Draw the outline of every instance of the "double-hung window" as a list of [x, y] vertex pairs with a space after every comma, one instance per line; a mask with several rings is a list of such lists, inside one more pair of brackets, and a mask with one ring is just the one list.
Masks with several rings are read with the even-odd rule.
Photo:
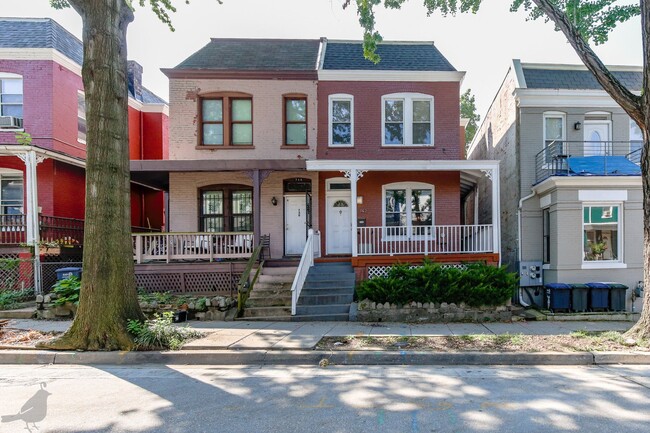
[[382, 142], [384, 146], [433, 146], [434, 128], [434, 105], [432, 96], [421, 94], [393, 94], [382, 97]]
[[21, 119], [23, 118], [23, 80], [19, 75], [6, 73], [0, 73], [0, 116], [9, 116]]
[[384, 185], [384, 226], [387, 227], [387, 235], [412, 235], [417, 236], [430, 235], [433, 224], [434, 193], [434, 189], [433, 185], [418, 183], [397, 183]]
[[22, 175], [3, 175], [0, 178], [0, 214], [5, 215], [18, 215], [23, 214], [23, 210], [24, 184]]
[[583, 228], [584, 262], [606, 261], [613, 262], [621, 262], [621, 240], [619, 234], [622, 233], [620, 225], [621, 221], [621, 208], [620, 204], [606, 205], [599, 204], [593, 205], [583, 205]]
[[199, 145], [204, 146], [251, 146], [253, 142], [253, 133], [252, 98], [236, 96], [218, 96], [216, 97], [202, 97], [200, 107], [200, 140]]
[[78, 125], [78, 141], [82, 143], [86, 143], [86, 134], [87, 130], [86, 121], [86, 115], [85, 94], [80, 91], [77, 93], [78, 111], [77, 121]]
[[299, 145], [307, 145], [307, 98], [302, 96], [296, 97], [284, 97], [284, 124], [284, 144], [288, 146]]
[[354, 104], [352, 95], [337, 94], [329, 96], [329, 145], [333, 147], [345, 147], [354, 145], [353, 131], [354, 119]]

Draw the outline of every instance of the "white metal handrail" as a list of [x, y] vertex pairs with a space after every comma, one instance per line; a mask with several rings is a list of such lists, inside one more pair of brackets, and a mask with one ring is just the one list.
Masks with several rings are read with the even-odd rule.
[[314, 241], [316, 237], [314, 233], [313, 229], [309, 229], [307, 239], [299, 265], [291, 288], [292, 298], [292, 303], [291, 314], [296, 316], [297, 303], [308, 273], [310, 268], [314, 265]]
[[452, 225], [418, 226], [407, 227], [403, 226], [358, 227], [358, 256], [369, 255], [432, 254], [467, 253], [479, 253], [494, 252], [493, 231], [493, 225], [489, 224], [481, 225]]
[[153, 261], [163, 261], [168, 262], [182, 260], [206, 260], [213, 261], [217, 259], [234, 258], [249, 258], [252, 254], [254, 248], [253, 241], [253, 232], [231, 232], [219, 233], [197, 232], [195, 233], [136, 233], [132, 235], [134, 254], [134, 259], [138, 263]]

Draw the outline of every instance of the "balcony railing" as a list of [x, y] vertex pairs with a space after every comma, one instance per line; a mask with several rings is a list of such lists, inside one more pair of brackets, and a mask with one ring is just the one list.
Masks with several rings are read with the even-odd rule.
[[154, 262], [190, 261], [203, 260], [212, 261], [226, 259], [249, 258], [253, 252], [253, 232], [237, 232], [217, 233], [197, 232], [195, 233], [134, 233], [132, 237], [133, 243], [134, 259], [137, 263]]
[[[84, 220], [79, 219], [39, 215], [39, 230], [41, 242], [55, 243], [67, 245], [79, 245], [83, 244], [84, 229]], [[0, 245], [19, 245], [25, 243], [27, 239], [26, 235], [27, 223], [25, 214], [0, 214]], [[160, 230], [151, 228], [132, 226], [132, 232], [156, 232]]]
[[385, 226], [373, 227], [358, 227], [358, 239], [359, 243], [358, 256], [378, 255], [429, 254], [474, 253], [494, 253], [493, 225], [446, 225], [403, 227], [389, 227]]
[[641, 174], [640, 163], [643, 145], [639, 142], [595, 141], [582, 141], [578, 142], [566, 141], [553, 141], [536, 155], [536, 184], [552, 176], [637, 176]]

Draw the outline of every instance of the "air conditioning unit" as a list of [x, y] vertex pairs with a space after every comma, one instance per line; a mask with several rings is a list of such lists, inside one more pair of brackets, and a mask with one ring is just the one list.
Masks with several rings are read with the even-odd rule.
[[17, 117], [9, 116], [0, 116], [0, 129], [15, 128], [22, 128], [23, 124], [23, 119]]

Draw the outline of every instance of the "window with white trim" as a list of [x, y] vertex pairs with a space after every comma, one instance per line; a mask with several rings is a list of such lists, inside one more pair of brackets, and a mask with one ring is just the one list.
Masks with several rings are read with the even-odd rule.
[[560, 155], [564, 154], [564, 143], [566, 135], [566, 118], [565, 113], [559, 112], [545, 112], [543, 116], [544, 121], [543, 130], [545, 157], [545, 162], [550, 164]]
[[388, 94], [382, 97], [382, 145], [387, 146], [428, 146], [433, 145], [434, 129], [434, 105], [432, 96], [423, 94], [407, 94]]
[[345, 147], [354, 145], [354, 103], [352, 95], [342, 94], [329, 95], [329, 145], [334, 147], [338, 146]]
[[82, 143], [86, 143], [86, 111], [85, 96], [84, 92], [78, 91], [77, 95], [78, 109], [77, 124], [78, 122], [78, 141]]
[[0, 116], [10, 116], [22, 119], [23, 117], [23, 81], [22, 77], [16, 74], [0, 73]]
[[622, 231], [620, 226], [621, 222], [621, 204], [584, 204], [583, 209], [583, 262], [621, 262], [620, 252], [622, 251], [622, 239], [619, 235]]
[[399, 230], [400, 233], [411, 233], [415, 235], [431, 234], [430, 229], [434, 223], [434, 185], [414, 182], [412, 183], [396, 183], [383, 186], [384, 207], [383, 208], [383, 222], [385, 227], [404, 227], [404, 230]]

